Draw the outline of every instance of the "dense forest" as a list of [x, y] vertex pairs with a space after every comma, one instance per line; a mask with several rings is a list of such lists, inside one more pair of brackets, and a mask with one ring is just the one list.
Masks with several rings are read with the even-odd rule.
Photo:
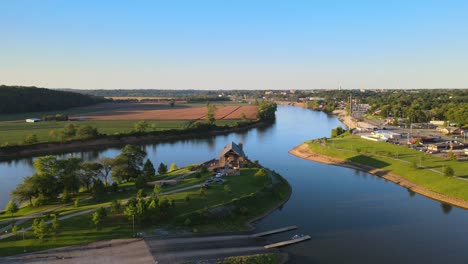
[[205, 97], [203, 96], [212, 97], [217, 96], [227, 91], [219, 90], [188, 90], [190, 89], [182, 90], [174, 90], [152, 89], [99, 89], [95, 90], [77, 89], [61, 89], [64, 91], [71, 91], [75, 92], [94, 96], [111, 97], [175, 97], [179, 98], [186, 97]]
[[90, 105], [106, 101], [104, 98], [66, 91], [60, 91], [42, 88], [32, 87], [8, 86], [0, 85], [0, 114], [18, 113], [60, 110], [69, 108]]

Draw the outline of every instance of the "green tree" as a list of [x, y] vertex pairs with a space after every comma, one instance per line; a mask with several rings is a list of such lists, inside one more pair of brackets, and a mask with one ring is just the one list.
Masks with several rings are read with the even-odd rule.
[[54, 217], [52, 221], [51, 228], [52, 233], [53, 231], [54, 236], [57, 236], [60, 230], [60, 223], [58, 218], [57, 215], [54, 215]]
[[161, 192], [161, 186], [159, 184], [155, 184], [153, 191], [153, 192], [157, 197]]
[[449, 166], [446, 166], [444, 170], [444, 175], [447, 176], [451, 177], [455, 175], [455, 172], [453, 168]]
[[37, 136], [34, 134], [30, 135], [28, 135], [24, 140], [24, 144], [35, 144], [39, 142]]
[[108, 177], [112, 169], [113, 163], [114, 165], [114, 160], [111, 158], [106, 157], [102, 157], [97, 160], [97, 161], [101, 166], [101, 175], [103, 178], [104, 184], [105, 182], [106, 186], [109, 184], [108, 179]]
[[94, 179], [93, 182], [93, 186], [91, 190], [92, 195], [94, 199], [99, 199], [103, 197], [106, 193], [106, 189], [103, 182], [99, 179]]
[[80, 206], [80, 199], [78, 198], [77, 197], [74, 201], [74, 207], [76, 207], [76, 208]]
[[264, 184], [266, 180], [267, 174], [266, 170], [263, 168], [259, 169], [255, 174], [255, 178], [258, 185], [262, 185]]
[[120, 154], [114, 159], [114, 164], [112, 168], [112, 177], [115, 181], [120, 182], [124, 180], [129, 181], [138, 177], [141, 173], [141, 168], [143, 165], [143, 161], [146, 155], [146, 152], [142, 150], [137, 146], [131, 145], [126, 145], [122, 150]]
[[170, 167], [169, 172], [170, 172], [174, 171], [178, 169], [177, 165], [174, 163], [172, 163]]
[[113, 200], [111, 204], [111, 212], [115, 214], [119, 213], [121, 210], [121, 204], [119, 200]]
[[37, 191], [34, 185], [34, 180], [33, 178], [28, 176], [29, 177], [25, 177], [22, 183], [18, 184], [16, 188], [11, 192], [11, 194], [14, 198], [20, 202], [29, 201], [29, 205], [32, 206], [32, 201], [33, 197], [37, 195]]
[[99, 136], [99, 134], [98, 129], [90, 125], [84, 125], [86, 126], [79, 127], [76, 131], [76, 136], [81, 139], [85, 139], [92, 138]]
[[275, 113], [277, 109], [277, 107], [276, 103], [266, 102], [261, 102], [258, 107], [257, 110], [257, 115], [260, 120], [263, 121], [271, 122], [275, 120]]
[[80, 179], [83, 187], [84, 185], [88, 191], [89, 191], [91, 182], [96, 179], [101, 174], [102, 166], [101, 164], [94, 162], [85, 162], [81, 164]]
[[36, 218], [33, 222], [32, 229], [33, 232], [35, 237], [41, 240], [41, 241], [48, 235], [49, 229], [47, 225], [43, 219]]
[[62, 139], [69, 139], [75, 137], [77, 132], [77, 126], [75, 124], [71, 123], [66, 125], [65, 125], [63, 130], [62, 131]]
[[14, 200], [10, 200], [5, 209], [6, 212], [11, 214], [12, 218], [13, 217], [15, 213], [19, 210], [18, 206], [15, 202]]
[[449, 151], [447, 154], [447, 160], [454, 161], [458, 160], [457, 159], [456, 155], [452, 152], [454, 151]]
[[158, 174], [161, 175], [167, 173], [167, 165], [163, 163], [160, 163], [159, 167], [158, 168]]
[[216, 110], [217, 110], [216, 106], [210, 103], [208, 103], [207, 106], [207, 115], [206, 117], [209, 124], [214, 124], [216, 120], [215, 118]]
[[150, 126], [148, 122], [146, 121], [140, 121], [136, 122], [134, 126], [135, 130], [135, 131], [140, 132], [145, 132]]
[[143, 173], [144, 177], [148, 180], [155, 176], [155, 169], [153, 164], [150, 159], [147, 159], [143, 167]]
[[92, 223], [96, 226], [96, 230], [98, 230], [100, 223], [101, 225], [102, 219], [102, 215], [97, 211], [95, 211], [92, 216]]
[[147, 184], [145, 177], [143, 175], [139, 175], [136, 179], [135, 181], [135, 185], [136, 189], [142, 189], [146, 187], [146, 182]]

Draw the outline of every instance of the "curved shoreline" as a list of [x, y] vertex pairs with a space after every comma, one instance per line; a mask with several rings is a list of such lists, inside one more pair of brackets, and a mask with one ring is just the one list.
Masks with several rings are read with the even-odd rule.
[[80, 151], [84, 151], [101, 150], [112, 147], [122, 147], [127, 144], [150, 144], [175, 141], [176, 140], [185, 140], [200, 139], [237, 132], [245, 132], [254, 128], [265, 127], [271, 124], [267, 122], [256, 122], [246, 126], [226, 128], [220, 128], [215, 130], [199, 131], [181, 130], [173, 131], [174, 135], [168, 135], [169, 131], [163, 131], [159, 134], [133, 135], [119, 135], [121, 136], [110, 135], [97, 138], [82, 140], [75, 140], [64, 142], [52, 142], [21, 146], [15, 146], [4, 148], [0, 148], [0, 162], [20, 158], [26, 158], [44, 155], [52, 155]]
[[306, 143], [300, 145], [295, 147], [287, 153], [300, 158], [326, 164], [350, 168], [360, 170], [392, 182], [395, 183], [412, 191], [428, 198], [464, 209], [468, 209], [468, 201], [458, 198], [438, 193], [417, 185], [410, 181], [398, 175], [384, 170], [361, 164], [328, 156], [321, 155], [311, 151], [308, 147]]
[[[288, 202], [292, 194], [292, 188], [288, 181], [281, 176], [282, 175], [277, 174], [277, 176], [282, 178], [287, 185], [288, 187], [288, 193], [286, 198], [282, 201], [281, 201], [264, 213], [252, 219], [247, 221], [246, 224], [249, 228], [252, 231], [256, 229], [255, 224], [255, 223], [260, 221], [264, 218], [268, 216]], [[268, 169], [269, 173], [272, 173], [274, 172], [270, 172]]]

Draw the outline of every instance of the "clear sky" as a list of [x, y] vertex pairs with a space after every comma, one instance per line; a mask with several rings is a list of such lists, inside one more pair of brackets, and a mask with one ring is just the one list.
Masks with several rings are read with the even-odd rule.
[[389, 1], [335, 1], [331, 0], [313, 1], [198, 0], [138, 1], [94, 1], [0, 0], [0, 84], [15, 85], [32, 85], [54, 88], [125, 89], [136, 88], [179, 89], [298, 89], [337, 88], [341, 82], [343, 88], [468, 88], [468, 1], [395, 0]]

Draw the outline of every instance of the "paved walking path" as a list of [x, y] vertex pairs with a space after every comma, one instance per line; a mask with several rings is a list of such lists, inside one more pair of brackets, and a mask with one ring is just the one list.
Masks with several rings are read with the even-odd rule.
[[[39, 211], [35, 213], [23, 216], [17, 217], [15, 217], [15, 223], [17, 226], [27, 221], [28, 220], [35, 218], [45, 213], [51, 212], [56, 210], [73, 204], [73, 202], [65, 204], [64, 204], [53, 207], [50, 208], [45, 210]], [[2, 228], [0, 228], [0, 233], [4, 233], [4, 232], [9, 230], [12, 228], [12, 224], [10, 224]], [[88, 198], [82, 199], [85, 201], [91, 199], [91, 197], [86, 197]], [[12, 220], [5, 220], [1, 222], [7, 222]], [[2, 239], [0, 235], [0, 240]]]

